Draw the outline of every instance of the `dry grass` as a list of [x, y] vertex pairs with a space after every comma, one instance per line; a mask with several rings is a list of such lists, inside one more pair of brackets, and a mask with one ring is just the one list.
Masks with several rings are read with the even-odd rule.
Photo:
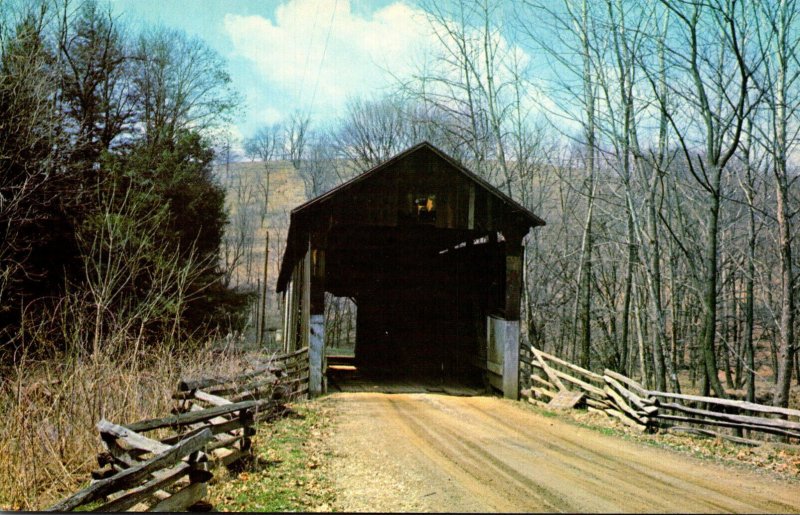
[[243, 368], [249, 356], [226, 347], [206, 345], [190, 353], [179, 355], [166, 348], [154, 351], [148, 356], [129, 356], [117, 349], [105, 351], [95, 358], [82, 360], [66, 355], [59, 361], [21, 363], [6, 374], [0, 390], [0, 510], [40, 510], [78, 489], [88, 481], [90, 471], [97, 466], [95, 458], [100, 448], [100, 440], [94, 426], [102, 418], [121, 424], [169, 414], [173, 402], [170, 397], [181, 377], [232, 373]]

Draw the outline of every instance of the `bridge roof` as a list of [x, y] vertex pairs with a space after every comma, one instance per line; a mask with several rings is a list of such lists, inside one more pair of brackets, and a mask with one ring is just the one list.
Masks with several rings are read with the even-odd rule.
[[412, 197], [420, 192], [431, 191], [441, 211], [439, 219], [433, 222], [440, 234], [448, 231], [460, 235], [498, 230], [515, 230], [525, 234], [532, 227], [545, 225], [545, 221], [425, 140], [327, 192], [302, 204], [291, 211], [287, 241], [276, 288], [278, 292], [284, 291], [291, 276], [293, 265], [305, 254], [311, 234], [329, 233], [334, 226], [356, 225], [397, 227], [407, 225]]

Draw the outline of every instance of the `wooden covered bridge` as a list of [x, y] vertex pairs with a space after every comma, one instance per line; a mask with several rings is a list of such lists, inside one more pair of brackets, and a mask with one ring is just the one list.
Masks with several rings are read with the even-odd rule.
[[325, 292], [353, 299], [357, 307], [355, 363], [360, 370], [430, 377], [483, 381], [513, 399], [519, 396], [520, 295], [522, 284], [523, 239], [531, 227], [544, 225], [544, 221], [425, 141], [407, 150], [351, 180], [293, 210], [276, 291], [283, 293], [283, 339], [285, 351], [309, 347], [310, 395], [319, 395], [325, 387]]

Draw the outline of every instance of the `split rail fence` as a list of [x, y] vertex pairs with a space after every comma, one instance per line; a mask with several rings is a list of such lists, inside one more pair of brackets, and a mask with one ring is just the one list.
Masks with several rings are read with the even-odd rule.
[[650, 431], [660, 428], [673, 432], [682, 432], [720, 438], [751, 446], [761, 445], [765, 435], [774, 435], [791, 444], [800, 444], [800, 410], [776, 407], [737, 400], [648, 390], [634, 380], [608, 369], [600, 375], [532, 347], [532, 363], [531, 388], [524, 393], [533, 404], [551, 408], [574, 407], [583, 403], [590, 411], [600, 412], [617, 418], [627, 425], [642, 431]]
[[135, 511], [208, 511], [213, 508], [206, 500], [207, 483], [213, 476], [213, 469], [221, 465], [232, 467], [245, 462], [252, 452], [252, 437], [256, 434], [255, 423], [281, 416], [288, 401], [307, 396], [308, 388], [308, 348], [276, 357], [264, 363], [254, 363], [251, 371], [231, 377], [214, 377], [181, 380], [173, 397], [177, 402], [170, 416], [120, 425], [102, 419], [96, 426], [104, 448], [97, 456], [99, 468], [93, 471], [90, 485], [50, 507], [47, 511], [97, 511], [106, 512]]

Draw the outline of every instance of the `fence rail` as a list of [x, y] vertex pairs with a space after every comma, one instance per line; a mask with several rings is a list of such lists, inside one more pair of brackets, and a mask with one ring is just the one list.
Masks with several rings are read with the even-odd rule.
[[[255, 435], [254, 423], [280, 416], [285, 410], [284, 402], [308, 396], [308, 352], [306, 348], [286, 355], [275, 356], [263, 363], [254, 363], [252, 370], [235, 376], [182, 379], [172, 397], [177, 402], [171, 415], [120, 425], [102, 419], [96, 426], [104, 448], [97, 458], [99, 468], [93, 471], [90, 485], [50, 507], [47, 511], [71, 512], [76, 509], [109, 512], [128, 511], [183, 511], [188, 510], [206, 511], [212, 508], [204, 499], [207, 493], [206, 484], [213, 476], [212, 470], [220, 465], [231, 466], [248, 457], [252, 451], [251, 437]], [[147, 435], [150, 431], [160, 436]]]
[[[608, 369], [604, 370], [602, 375], [587, 370], [538, 349], [532, 348], [534, 372], [531, 376], [531, 388], [526, 393], [531, 403], [554, 408], [561, 405], [552, 400], [572, 392], [572, 405], [583, 401], [589, 410], [601, 412], [619, 419], [624, 423], [641, 431], [646, 431], [662, 428], [668, 431], [692, 433], [705, 436], [715, 436], [745, 445], [761, 445], [764, 441], [753, 439], [757, 435], [777, 435], [794, 444], [800, 443], [800, 410], [776, 407], [737, 400], [656, 391], [647, 389], [634, 380]], [[718, 432], [719, 427], [732, 430], [734, 434]], [[714, 429], [703, 428], [707, 425]]]

